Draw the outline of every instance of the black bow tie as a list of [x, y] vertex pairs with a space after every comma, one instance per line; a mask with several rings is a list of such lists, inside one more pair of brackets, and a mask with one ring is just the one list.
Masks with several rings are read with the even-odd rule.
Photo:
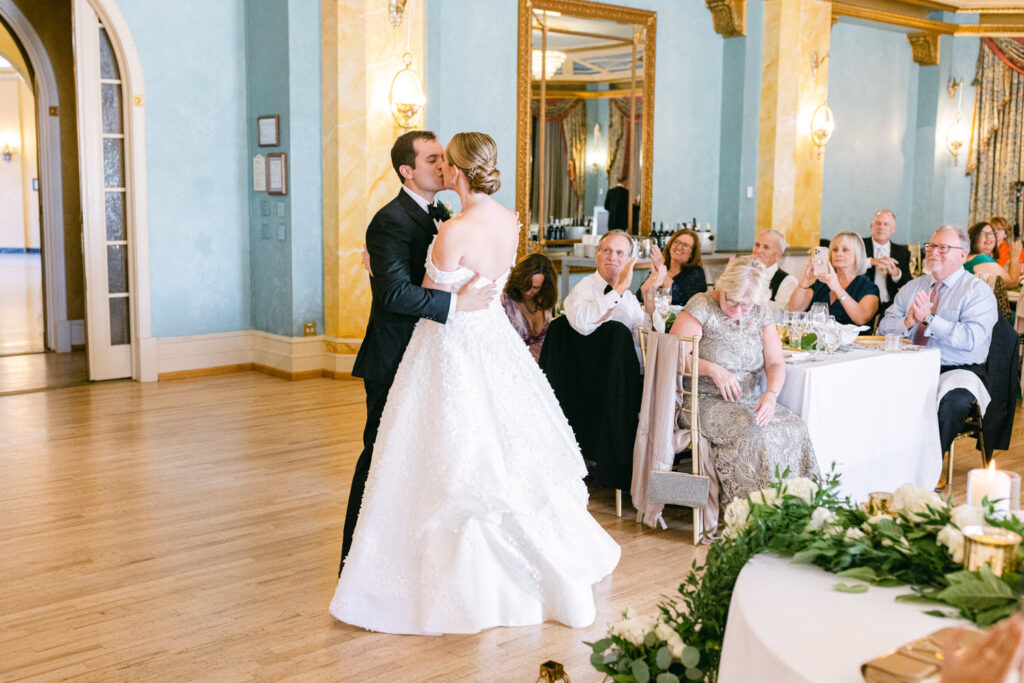
[[449, 218], [448, 212], [443, 206], [436, 202], [428, 205], [427, 210], [431, 219], [443, 222]]
[[604, 290], [604, 294], [606, 294], [613, 290], [613, 287], [610, 285], [606, 285], [605, 289]]

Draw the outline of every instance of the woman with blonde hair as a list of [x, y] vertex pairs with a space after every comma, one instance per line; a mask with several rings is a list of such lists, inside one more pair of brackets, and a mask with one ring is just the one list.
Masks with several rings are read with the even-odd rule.
[[[444, 324], [420, 318], [399, 366], [383, 412], [351, 549], [343, 566], [329, 611], [341, 621], [372, 630], [401, 634], [473, 633], [495, 626], [518, 626], [554, 620], [576, 628], [592, 624], [596, 615], [592, 586], [614, 569], [621, 549], [587, 511], [586, 468], [573, 433], [548, 382], [511, 324], [497, 298], [484, 310], [452, 313]], [[443, 223], [426, 255], [424, 287], [454, 291], [475, 280], [504, 287], [516, 254], [519, 232], [517, 216], [490, 197], [500, 186], [496, 147], [490, 135], [460, 132], [449, 143], [441, 170], [445, 187], [458, 192], [462, 212]]]
[[813, 269], [813, 259], [809, 259], [803, 275], [790, 299], [788, 309], [792, 311], [806, 311], [812, 303], [821, 302], [828, 304], [830, 314], [841, 324], [871, 325], [879, 306], [879, 291], [877, 285], [866, 277], [867, 259], [863, 239], [854, 232], [844, 231], [837, 234], [830, 242], [827, 270], [816, 276]]
[[[684, 337], [702, 335], [699, 345], [699, 416], [702, 434], [711, 443], [711, 454], [720, 486], [720, 505], [767, 486], [777, 469], [788, 469], [792, 476], [812, 476], [820, 472], [805, 422], [796, 413], [776, 403], [785, 380], [785, 368], [781, 343], [775, 326], [773, 312], [769, 305], [768, 275], [765, 266], [752, 255], [735, 258], [719, 278], [714, 291], [695, 295], [677, 316], [670, 333]], [[766, 377], [765, 390], [759, 389], [762, 371]]]

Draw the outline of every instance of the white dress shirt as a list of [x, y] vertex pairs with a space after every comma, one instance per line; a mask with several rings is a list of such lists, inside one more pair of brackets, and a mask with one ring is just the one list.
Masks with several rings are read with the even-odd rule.
[[[775, 310], [783, 312], [787, 310], [789, 300], [798, 285], [798, 279], [791, 274], [787, 274], [779, 286], [777, 294], [770, 304]], [[778, 261], [774, 264], [766, 268], [769, 284], [779, 268]]]
[[564, 300], [564, 313], [571, 326], [581, 335], [589, 335], [603, 323], [612, 320], [625, 324], [631, 331], [639, 359], [638, 327], [645, 322], [649, 323], [650, 319], [633, 293], [627, 289], [621, 296], [614, 288], [605, 293], [608, 283], [596, 272], [582, 279]]
[[[887, 303], [890, 299], [887, 286], [887, 273], [880, 268], [875, 267], [875, 275], [874, 280], [879, 290], [879, 298], [881, 303]], [[891, 255], [890, 242], [882, 245], [872, 239], [873, 251], [873, 258], [889, 258]], [[893, 280], [898, 281], [901, 275], [901, 271], [897, 268], [897, 273]]]
[[[429, 214], [429, 203], [426, 199], [409, 189], [407, 186], [403, 185], [402, 190], [406, 192], [423, 210]], [[457, 292], [451, 292], [450, 303], [448, 316], [449, 320], [456, 311], [457, 301]], [[436, 228], [439, 228], [442, 222], [439, 220], [433, 219]], [[437, 201], [435, 197], [435, 202]]]

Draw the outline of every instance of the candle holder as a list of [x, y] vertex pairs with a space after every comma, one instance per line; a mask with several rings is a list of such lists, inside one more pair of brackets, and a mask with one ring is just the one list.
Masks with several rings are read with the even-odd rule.
[[549, 660], [540, 665], [540, 672], [536, 683], [555, 683], [561, 681], [567, 683], [571, 683], [569, 677], [565, 672], [562, 664], [551, 660]]
[[871, 492], [869, 495], [869, 501], [867, 505], [867, 511], [869, 515], [879, 515], [877, 514], [892, 515], [891, 508], [893, 498], [893, 494], [888, 492]]
[[966, 526], [962, 531], [964, 538], [964, 568], [968, 571], [977, 571], [983, 564], [988, 564], [995, 575], [999, 576], [1008, 571], [1015, 571], [1017, 567], [1018, 550], [1023, 538], [1016, 533], [1003, 528], [984, 525]]

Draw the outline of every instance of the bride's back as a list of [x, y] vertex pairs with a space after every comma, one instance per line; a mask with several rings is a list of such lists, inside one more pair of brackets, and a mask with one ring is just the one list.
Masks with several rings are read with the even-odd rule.
[[444, 225], [438, 239], [445, 253], [458, 258], [458, 265], [469, 269], [492, 281], [496, 281], [511, 267], [517, 250], [519, 231], [516, 215], [488, 197], [470, 209], [459, 214]]

